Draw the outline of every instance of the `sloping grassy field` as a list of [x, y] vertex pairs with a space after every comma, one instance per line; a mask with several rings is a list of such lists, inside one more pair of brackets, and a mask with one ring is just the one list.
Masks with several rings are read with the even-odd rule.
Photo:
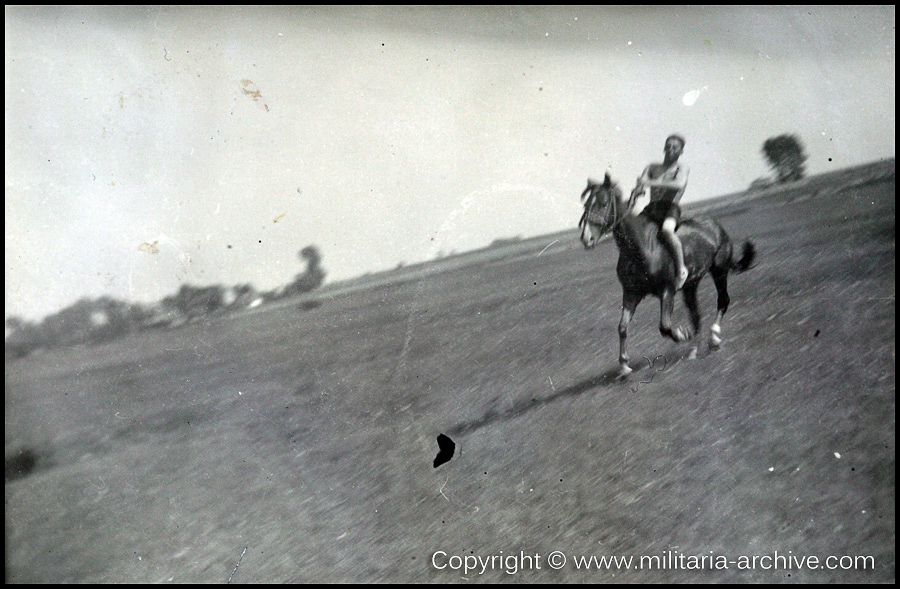
[[[319, 295], [321, 305], [293, 304], [136, 335], [101, 345], [43, 352], [6, 362], [6, 575], [10, 582], [511, 582], [889, 582], [895, 579], [895, 206], [894, 164], [845, 172], [753, 198], [736, 196], [703, 212], [720, 220], [736, 242], [751, 237], [758, 247], [758, 266], [730, 281], [732, 305], [723, 325], [726, 342], [720, 352], [706, 352], [706, 331], [715, 311], [715, 294], [710, 280], [699, 291], [704, 323], [700, 358], [682, 359], [688, 349], [658, 336], [658, 302], [649, 299], [639, 307], [628, 339], [636, 372], [626, 381], [614, 381], [621, 291], [613, 271], [618, 253], [610, 240], [590, 252], [582, 249], [576, 232], [417, 279]], [[578, 569], [579, 557], [632, 557], [631, 566]], [[440, 432], [457, 442], [454, 458], [438, 468], [432, 467]], [[828, 557], [872, 556], [848, 569], [825, 569]], [[566, 564], [555, 571], [548, 560], [554, 550], [566, 554]], [[476, 570], [458, 569], [466, 557], [482, 559]], [[817, 570], [799, 560], [817, 556]], [[680, 302], [675, 319], [687, 323]], [[775, 553], [795, 560], [774, 562]]]

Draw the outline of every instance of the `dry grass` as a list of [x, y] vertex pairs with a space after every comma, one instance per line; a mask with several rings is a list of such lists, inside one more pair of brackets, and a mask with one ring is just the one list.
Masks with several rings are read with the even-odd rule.
[[[462, 582], [463, 572], [433, 569], [432, 553], [490, 556], [500, 554], [659, 555], [670, 549], [686, 555], [836, 555], [874, 555], [875, 571], [815, 570], [615, 571], [539, 570], [465, 575], [473, 580], [556, 582], [885, 582], [894, 580], [894, 179], [841, 178], [842, 191], [814, 184], [720, 207], [714, 212], [737, 241], [752, 236], [759, 250], [759, 266], [731, 281], [732, 306], [724, 324], [725, 348], [692, 361], [680, 359], [687, 349], [659, 338], [655, 300], [640, 305], [629, 342], [636, 367], [661, 354], [668, 359], [664, 373], [643, 367], [626, 382], [614, 381], [620, 289], [614, 276], [615, 249], [611, 242], [585, 253], [573, 232], [562, 246], [489, 259], [421, 279], [322, 297], [320, 306], [294, 305], [139, 335], [101, 345], [39, 354], [6, 364], [6, 457], [32, 452], [29, 472], [6, 482], [7, 576], [14, 582], [225, 582], [233, 572], [233, 582]], [[433, 469], [437, 434], [449, 434], [458, 445], [452, 461]], [[706, 326], [714, 313], [715, 293], [705, 282], [699, 296]]]

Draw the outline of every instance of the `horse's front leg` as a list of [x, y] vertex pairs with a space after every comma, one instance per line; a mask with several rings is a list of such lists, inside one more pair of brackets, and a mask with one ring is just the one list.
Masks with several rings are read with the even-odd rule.
[[[697, 294], [698, 282], [691, 282], [686, 284], [682, 292], [686, 306], [688, 310], [691, 323], [692, 332], [694, 336], [699, 336], [701, 325], [701, 317], [698, 305]], [[698, 339], [695, 339], [688, 356], [689, 359], [696, 359], [698, 352]]]
[[619, 376], [624, 377], [631, 373], [632, 369], [628, 366], [629, 358], [627, 351], [627, 336], [628, 328], [637, 307], [643, 297], [635, 292], [624, 291], [623, 298], [622, 313], [618, 328], [620, 348], [619, 353]]
[[679, 343], [687, 340], [689, 336], [682, 327], [678, 326], [673, 329], [672, 322], [672, 318], [674, 310], [674, 300], [675, 292], [673, 286], [667, 286], [660, 297], [661, 304], [660, 315], [660, 324], [659, 328], [662, 335], [670, 338], [674, 341]]

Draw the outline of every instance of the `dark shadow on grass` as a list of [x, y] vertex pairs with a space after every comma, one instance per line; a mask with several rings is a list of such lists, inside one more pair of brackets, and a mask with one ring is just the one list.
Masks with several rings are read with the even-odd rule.
[[471, 422], [458, 424], [447, 430], [450, 435], [460, 435], [470, 433], [488, 425], [513, 420], [530, 411], [549, 404], [562, 398], [576, 396], [598, 387], [611, 385], [617, 381], [619, 372], [617, 367], [607, 371], [598, 376], [590, 378], [556, 391], [549, 396], [516, 402], [513, 406], [503, 411], [490, 410], [480, 418]]

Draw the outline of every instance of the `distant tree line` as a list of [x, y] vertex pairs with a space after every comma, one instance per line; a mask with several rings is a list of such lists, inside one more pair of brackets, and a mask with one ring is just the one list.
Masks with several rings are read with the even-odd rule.
[[292, 282], [270, 291], [258, 292], [250, 283], [227, 287], [222, 285], [196, 286], [189, 284], [182, 285], [177, 292], [155, 303], [145, 304], [123, 302], [107, 296], [94, 299], [84, 298], [35, 324], [14, 316], [6, 319], [6, 333], [5, 348], [7, 356], [21, 357], [39, 348], [52, 348], [106, 341], [144, 329], [180, 325], [197, 319], [255, 306], [315, 290], [323, 283], [326, 274], [321, 265], [321, 257], [317, 248], [311, 245], [299, 250], [299, 258], [306, 263], [305, 271], [297, 274]]

